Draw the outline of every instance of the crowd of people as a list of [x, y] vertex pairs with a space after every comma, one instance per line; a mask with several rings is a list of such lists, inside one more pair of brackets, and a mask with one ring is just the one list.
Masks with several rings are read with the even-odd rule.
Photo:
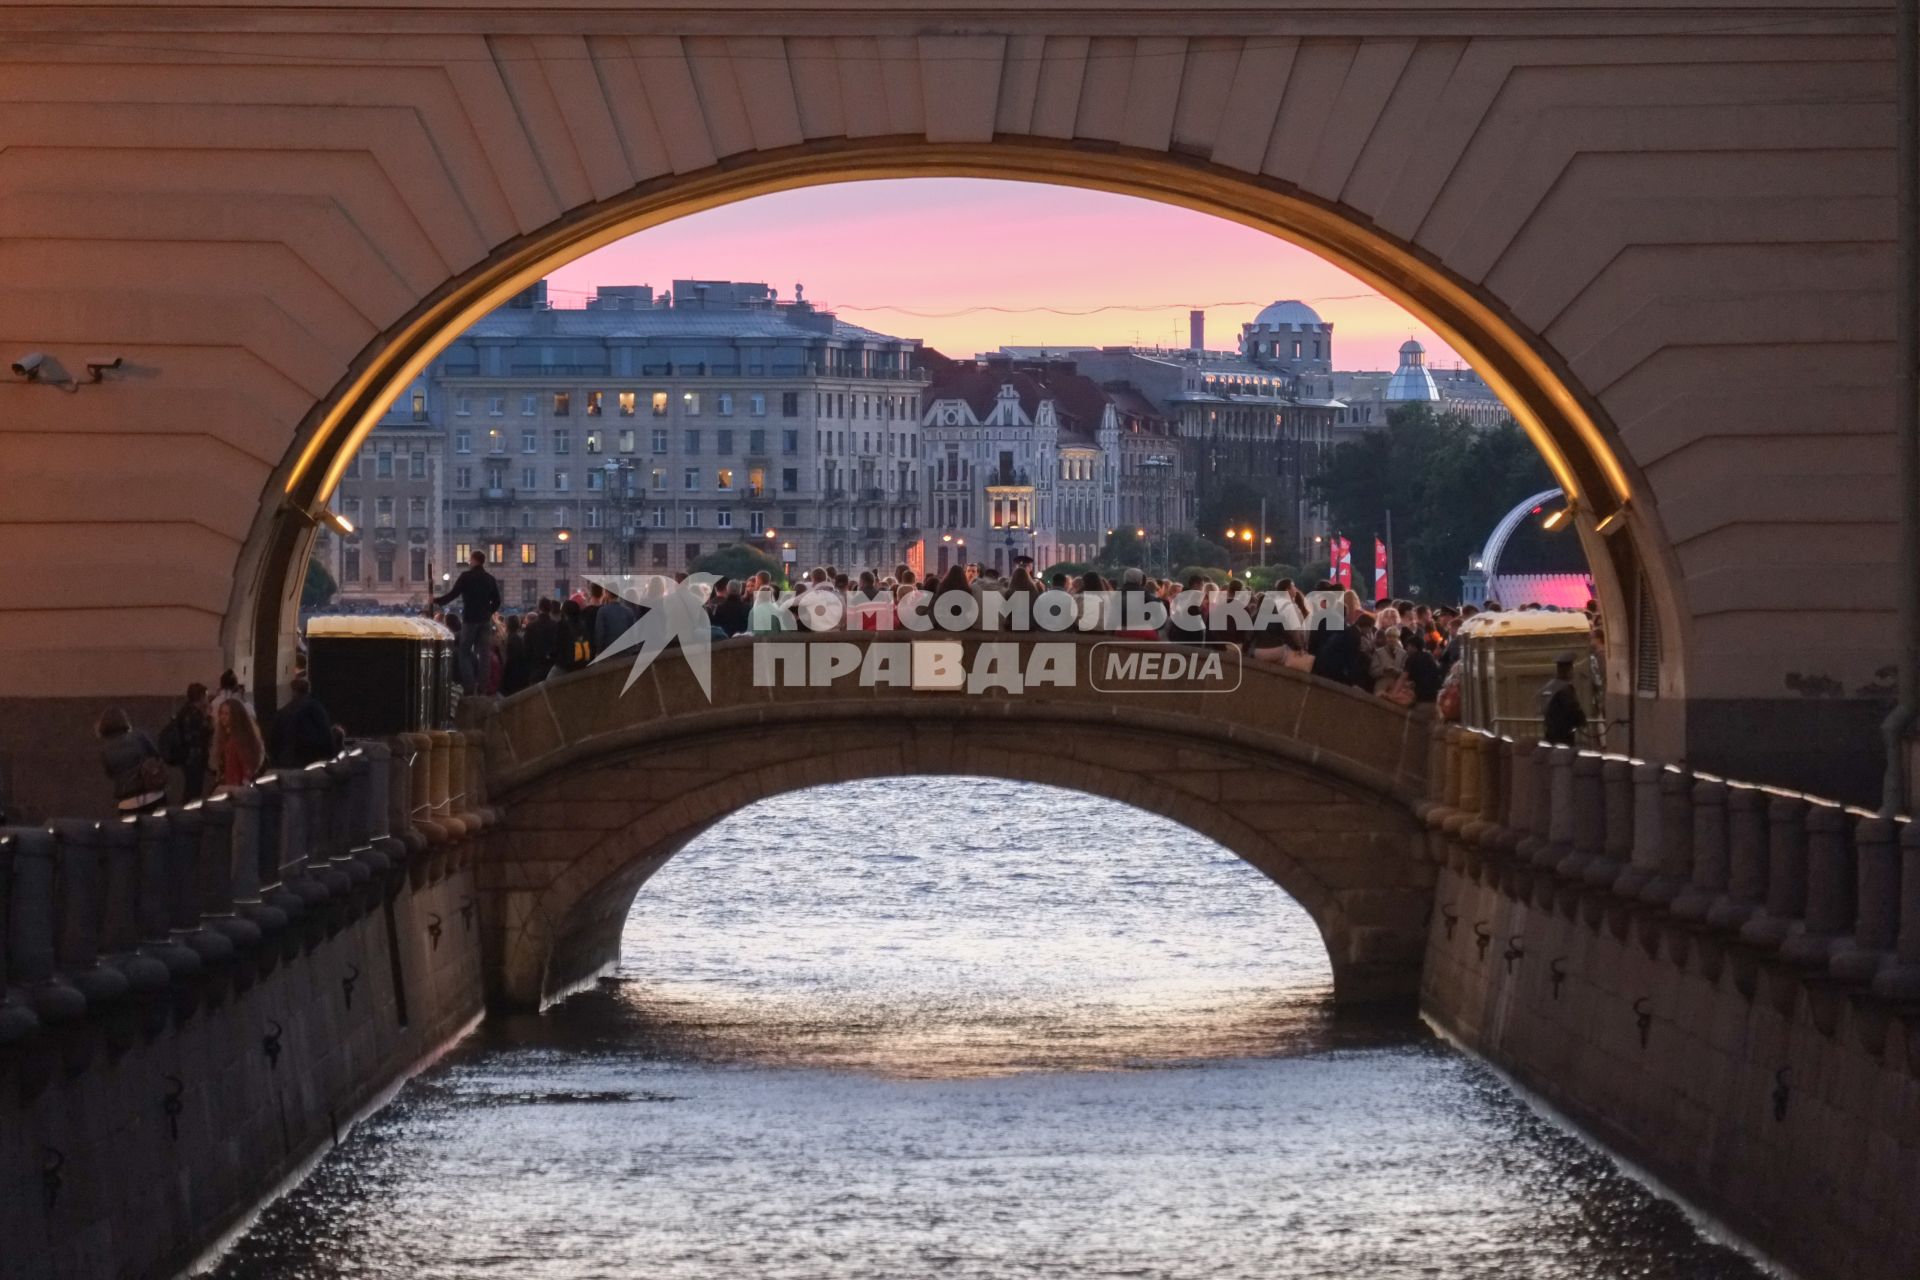
[[102, 713], [96, 725], [103, 770], [111, 786], [115, 809], [124, 814], [138, 814], [216, 794], [222, 789], [246, 785], [272, 768], [298, 768], [333, 757], [344, 745], [345, 733], [315, 696], [303, 669], [298, 668], [290, 686], [291, 698], [262, 724], [234, 671], [223, 671], [214, 692], [201, 682], [191, 683], [181, 704], [155, 734], [135, 726], [125, 709], [113, 706]]
[[[1009, 575], [980, 564], [954, 565], [941, 574], [923, 577], [904, 563], [887, 572], [814, 568], [788, 589], [765, 572], [690, 587], [703, 602], [715, 639], [798, 630], [891, 631], [918, 621], [920, 629], [953, 629], [952, 618], [981, 616], [986, 596], [1024, 597], [1025, 609], [997, 609], [997, 616], [1031, 620], [1048, 596], [1053, 617], [1071, 609], [1072, 627], [1128, 639], [1229, 645], [1251, 661], [1301, 670], [1408, 705], [1442, 702], [1461, 652], [1460, 624], [1480, 611], [1474, 606], [1431, 606], [1404, 599], [1379, 599], [1369, 607], [1356, 593], [1323, 579], [1305, 588], [1286, 578], [1259, 592], [1236, 578], [1223, 584], [1199, 573], [1182, 580], [1151, 578], [1139, 569], [1125, 569], [1116, 580], [1095, 571], [1038, 576], [1024, 557]], [[460, 614], [436, 614], [457, 632], [461, 686], [470, 693], [510, 695], [544, 679], [580, 669], [611, 647], [670, 588], [668, 578], [650, 578], [640, 601], [629, 601], [595, 583], [563, 601], [543, 599], [524, 616], [500, 617], [500, 590], [477, 552], [470, 567], [436, 603], [461, 603]], [[971, 611], [941, 606], [952, 593], [973, 599]], [[1579, 708], [1560, 697], [1562, 719]]]

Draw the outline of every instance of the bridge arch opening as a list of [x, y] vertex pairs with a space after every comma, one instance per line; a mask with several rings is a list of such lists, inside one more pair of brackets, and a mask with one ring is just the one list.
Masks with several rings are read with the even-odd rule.
[[[1659, 692], [1671, 707], [1683, 697], [1688, 627], [1676, 562], [1646, 488], [1594, 398], [1581, 389], [1547, 341], [1518, 323], [1496, 295], [1357, 213], [1306, 194], [1292, 184], [1169, 153], [1013, 138], [975, 144], [880, 138], [823, 142], [732, 158], [708, 169], [659, 179], [569, 213], [536, 232], [498, 246], [481, 262], [447, 282], [364, 350], [334, 392], [311, 411], [271, 485], [243, 552], [228, 618], [227, 648], [251, 667], [256, 685], [270, 699], [290, 664], [301, 573], [321, 511], [371, 427], [428, 362], [476, 320], [558, 266], [650, 227], [750, 197], [814, 185], [887, 178], [966, 177], [1065, 185], [1155, 200], [1255, 227], [1316, 253], [1391, 299], [1437, 332], [1486, 379], [1539, 451], [1566, 495], [1605, 616], [1618, 620], [1615, 632], [1655, 638]], [[1626, 700], [1617, 713], [1634, 713], [1630, 646], [1612, 646], [1608, 686]], [[1683, 731], [1678, 719], [1648, 727], [1670, 735]]]
[[1183, 824], [1075, 790], [975, 776], [905, 776], [808, 788], [752, 803], [697, 834], [638, 890], [626, 919], [618, 963], [619, 1001], [633, 1011], [650, 1042], [736, 1063], [847, 1067], [913, 1077], [1132, 1065], [1151, 1060], [1266, 1055], [1322, 1034], [1331, 1014], [1332, 974], [1324, 943], [1310, 916], [1249, 863]]

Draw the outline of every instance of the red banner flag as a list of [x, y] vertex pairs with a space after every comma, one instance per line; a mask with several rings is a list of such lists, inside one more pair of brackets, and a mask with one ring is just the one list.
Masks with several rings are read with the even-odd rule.
[[1331, 577], [1336, 584], [1343, 588], [1350, 588], [1352, 583], [1351, 541], [1337, 535], [1330, 539], [1331, 555]]
[[1375, 571], [1374, 600], [1386, 598], [1390, 595], [1390, 583], [1387, 545], [1377, 536], [1375, 542]]

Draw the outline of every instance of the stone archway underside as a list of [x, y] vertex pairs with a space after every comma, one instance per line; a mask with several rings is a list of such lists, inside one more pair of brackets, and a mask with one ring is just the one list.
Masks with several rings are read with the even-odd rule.
[[[443, 325], [591, 222], [660, 198], [680, 211], [747, 192], [781, 164], [799, 164], [785, 184], [860, 173], [860, 152], [895, 156], [876, 172], [1013, 169], [1053, 164], [1061, 177], [1181, 199], [1330, 245], [1480, 356], [1538, 422], [1599, 514], [1612, 486], [1631, 500], [1604, 540], [1585, 530], [1616, 619], [1642, 595], [1656, 607], [1659, 697], [1628, 700], [1638, 748], [1743, 776], [1800, 778], [1812, 756], [1839, 777], [1865, 774], [1875, 673], [1893, 660], [1891, 17], [1884, 7], [1635, 3], [1207, 8], [1126, 0], [1062, 7], [718, 1], [698, 9], [235, 4], [217, 9], [153, 0], [0, 12], [0, 341], [79, 369], [96, 356], [124, 356], [121, 372], [76, 394], [0, 381], [0, 749], [15, 753], [19, 789], [55, 809], [95, 771], [83, 728], [106, 697], [158, 712], [186, 681], [254, 660], [271, 685], [275, 622], [309, 535], [283, 504], [315, 501], [358, 414]], [[1801, 689], [1840, 689], [1810, 707]]]
[[[1042, 732], [1005, 723], [892, 719], [811, 722], [754, 733], [731, 732], [665, 742], [601, 764], [573, 769], [516, 794], [479, 870], [493, 999], [513, 1007], [537, 1007], [614, 963], [631, 903], [646, 880], [711, 823], [759, 800], [838, 782], [917, 775], [969, 776], [1044, 783], [1109, 798], [1180, 823], [1248, 860], [1304, 906], [1323, 932], [1341, 1004], [1414, 1000], [1433, 881], [1431, 865], [1413, 857], [1417, 832], [1405, 809], [1299, 765], [1212, 743], [1129, 729], [1077, 735], [1069, 725]], [[805, 876], [807, 868], [783, 859], [776, 839], [765, 852], [767, 873]]]

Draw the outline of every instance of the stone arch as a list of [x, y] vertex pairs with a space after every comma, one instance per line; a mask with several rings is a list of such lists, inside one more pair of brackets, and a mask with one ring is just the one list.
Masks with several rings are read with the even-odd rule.
[[[984, 143], [897, 136], [820, 138], [789, 147], [747, 150], [703, 169], [659, 177], [567, 211], [545, 226], [494, 247], [485, 258], [442, 284], [360, 351], [350, 371], [304, 420], [248, 538], [228, 615], [233, 649], [276, 652], [298, 597], [288, 578], [312, 541], [311, 512], [326, 501], [353, 453], [380, 415], [436, 352], [480, 316], [561, 263], [663, 222], [758, 195], [823, 183], [899, 177], [984, 177], [1084, 187], [1163, 201], [1255, 227], [1310, 249], [1356, 275], [1420, 317], [1475, 363], [1537, 446], [1577, 510], [1576, 523], [1603, 606], [1612, 617], [1629, 618], [1638, 606], [1656, 609], [1670, 694], [1684, 695], [1685, 651], [1691, 632], [1678, 571], [1650, 493], [1596, 400], [1582, 390], [1550, 343], [1526, 327], [1492, 290], [1453, 271], [1440, 256], [1382, 229], [1364, 211], [1310, 194], [1300, 183], [1235, 169], [1172, 150], [998, 134]], [[1627, 688], [1626, 649], [1619, 647], [1612, 687]], [[256, 662], [257, 680], [271, 673]]]
[[536, 1007], [589, 979], [615, 960], [628, 909], [647, 879], [712, 823], [758, 801], [832, 783], [914, 775], [984, 777], [1048, 784], [1107, 798], [1173, 821], [1216, 842], [1259, 869], [1305, 908], [1320, 930], [1343, 1005], [1414, 999], [1433, 879], [1431, 866], [1412, 855], [1417, 828], [1403, 802], [1325, 770], [1229, 742], [1122, 724], [1074, 736], [1041, 735], [1004, 717], [944, 720], [838, 714], [767, 728], [744, 742], [739, 729], [663, 737], [595, 759], [576, 759], [511, 793], [507, 829], [496, 836], [482, 871], [493, 999], [513, 1007]]

